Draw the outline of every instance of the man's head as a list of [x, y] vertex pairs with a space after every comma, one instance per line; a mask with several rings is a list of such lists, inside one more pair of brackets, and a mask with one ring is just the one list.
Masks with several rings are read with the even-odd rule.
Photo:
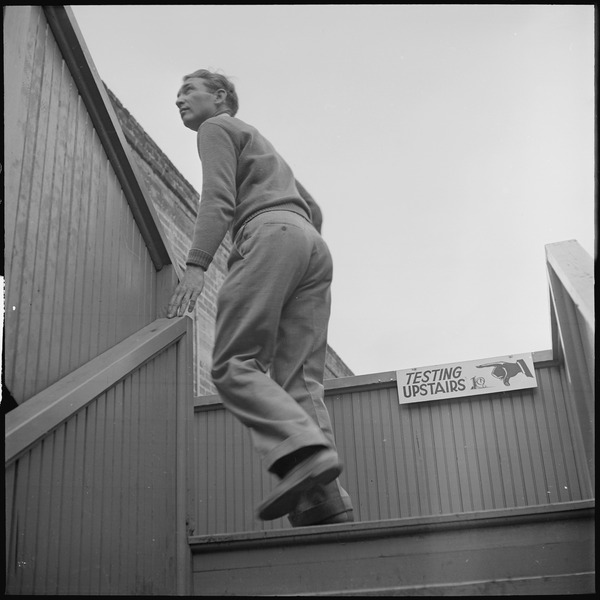
[[176, 105], [180, 111], [180, 115], [185, 126], [196, 131], [205, 120], [217, 114], [228, 113], [233, 117], [238, 111], [238, 98], [234, 86], [225, 76], [202, 69], [183, 77], [182, 85], [177, 95]]

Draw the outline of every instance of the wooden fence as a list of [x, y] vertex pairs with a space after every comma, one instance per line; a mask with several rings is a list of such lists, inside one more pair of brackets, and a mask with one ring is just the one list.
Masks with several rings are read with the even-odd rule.
[[[461, 513], [486, 510], [548, 505], [594, 498], [594, 326], [592, 261], [575, 241], [547, 246], [553, 337], [553, 350], [533, 354], [538, 387], [533, 389], [425, 403], [399, 405], [395, 372], [326, 381], [326, 402], [332, 418], [338, 449], [346, 468], [340, 480], [353, 499], [356, 519], [363, 521]], [[217, 396], [196, 398], [195, 423], [196, 454], [200, 460], [196, 476], [196, 535], [289, 528], [286, 518], [263, 523], [255, 519], [254, 508], [271, 489], [276, 480], [265, 472], [253, 450], [249, 433], [222, 407]]]
[[94, 69], [70, 12], [63, 7], [11, 6], [5, 9], [5, 143], [6, 317], [6, 385], [19, 404], [155, 320], [175, 282], [175, 270], [160, 224], [135, 168], [103, 84]]
[[[273, 485], [252, 449], [248, 433], [212, 398], [192, 399], [192, 321], [187, 317], [168, 321], [159, 317], [178, 275], [157, 217], [134, 166], [114, 112], [68, 8], [58, 6], [9, 6], [4, 9], [5, 56], [6, 303], [6, 383], [20, 405], [6, 416], [6, 591], [11, 594], [77, 594], [182, 595], [191, 593], [190, 535], [288, 528], [284, 519], [259, 525], [253, 509]], [[325, 392], [345, 468], [341, 481], [353, 498], [357, 520], [367, 521], [557, 504], [589, 499], [594, 497], [594, 357], [593, 265], [575, 242], [547, 246], [554, 344], [553, 352], [536, 355], [537, 389], [424, 404], [398, 405], [394, 372], [328, 381]]]
[[6, 566], [7, 594], [108, 594], [155, 595], [187, 593], [189, 582], [189, 496], [192, 455], [190, 426], [193, 396], [191, 369], [192, 320], [186, 317], [174, 321], [163, 319], [153, 323], [10, 412], [6, 419]]
[[[332, 418], [338, 449], [345, 466], [341, 481], [352, 497], [357, 520], [364, 521], [457, 513], [548, 504], [587, 499], [593, 497], [576, 415], [571, 404], [567, 384], [559, 366], [551, 361], [536, 362], [537, 389], [443, 401], [399, 405], [394, 373], [330, 380], [326, 392], [326, 402]], [[219, 404], [203, 405], [198, 401], [195, 414], [196, 454], [200, 460], [195, 494], [197, 498], [196, 535], [290, 527], [285, 519], [263, 523], [255, 519], [254, 508], [276, 481], [260, 465], [247, 431]]]
[[154, 594], [188, 594], [190, 589], [190, 495], [192, 402], [192, 320], [188, 317], [171, 320], [160, 318], [177, 279], [177, 269], [154, 209], [133, 161], [120, 126], [70, 10], [63, 6], [9, 6], [4, 8], [6, 241], [6, 384], [18, 405], [5, 416], [6, 590], [9, 594]]

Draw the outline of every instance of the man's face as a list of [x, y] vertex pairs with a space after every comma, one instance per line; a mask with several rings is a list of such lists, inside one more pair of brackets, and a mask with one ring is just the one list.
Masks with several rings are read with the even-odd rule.
[[216, 97], [215, 93], [211, 92], [206, 88], [204, 80], [200, 78], [192, 78], [186, 80], [178, 92], [176, 102], [183, 124], [190, 129], [197, 131], [202, 123], [215, 114], [217, 110]]

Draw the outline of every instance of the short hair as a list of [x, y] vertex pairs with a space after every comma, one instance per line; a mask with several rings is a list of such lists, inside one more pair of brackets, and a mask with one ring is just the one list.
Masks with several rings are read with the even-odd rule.
[[224, 89], [227, 94], [225, 102], [226, 107], [230, 110], [231, 116], [235, 116], [238, 110], [239, 106], [238, 96], [233, 83], [224, 75], [204, 69], [201, 69], [183, 77], [184, 82], [185, 80], [193, 78], [200, 78], [204, 80], [206, 86], [211, 92], [215, 92], [220, 89]]

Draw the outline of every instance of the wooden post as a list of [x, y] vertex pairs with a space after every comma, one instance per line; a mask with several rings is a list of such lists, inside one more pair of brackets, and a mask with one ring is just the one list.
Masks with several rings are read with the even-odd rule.
[[556, 330], [552, 336], [559, 339], [560, 347], [555, 349], [555, 356], [563, 355], [571, 392], [585, 449], [589, 475], [592, 487], [594, 483], [595, 454], [594, 449], [595, 348], [594, 339], [595, 322], [594, 307], [594, 276], [592, 259], [575, 240], [546, 245], [547, 264], [553, 316], [552, 322]]
[[176, 412], [178, 439], [177, 447], [176, 506], [177, 515], [176, 552], [177, 559], [176, 594], [182, 596], [191, 595], [192, 585], [192, 557], [188, 539], [193, 521], [195, 497], [193, 491], [194, 471], [196, 464], [194, 452], [193, 435], [194, 404], [193, 391], [193, 322], [191, 318], [185, 317], [181, 320], [186, 324], [186, 335], [179, 341], [177, 349], [178, 354], [177, 359], [177, 412]]

